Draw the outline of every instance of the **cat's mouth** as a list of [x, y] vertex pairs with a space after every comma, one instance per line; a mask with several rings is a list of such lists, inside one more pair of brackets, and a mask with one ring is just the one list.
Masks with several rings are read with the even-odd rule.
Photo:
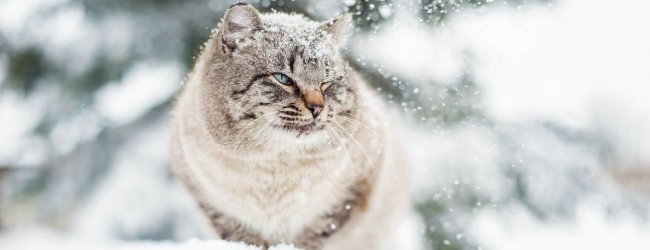
[[303, 124], [297, 124], [289, 123], [280, 125], [276, 125], [274, 126], [288, 131], [297, 132], [298, 136], [303, 135], [307, 135], [313, 132], [319, 131], [324, 129], [326, 125], [319, 125], [312, 122], [313, 123]]

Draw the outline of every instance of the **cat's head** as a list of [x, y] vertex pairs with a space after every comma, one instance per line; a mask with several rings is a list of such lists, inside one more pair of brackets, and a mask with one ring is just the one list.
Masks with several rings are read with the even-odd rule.
[[255, 143], [301, 143], [319, 141], [327, 137], [340, 137], [353, 130], [351, 121], [357, 115], [358, 102], [354, 84], [348, 64], [343, 60], [341, 51], [352, 25], [350, 15], [345, 15], [329, 22], [321, 23], [309, 20], [301, 15], [277, 13], [261, 14], [251, 5], [239, 4], [232, 6], [226, 13], [219, 28], [207, 45], [201, 60], [203, 64], [200, 92], [202, 113], [214, 137], [222, 143], [243, 147]]

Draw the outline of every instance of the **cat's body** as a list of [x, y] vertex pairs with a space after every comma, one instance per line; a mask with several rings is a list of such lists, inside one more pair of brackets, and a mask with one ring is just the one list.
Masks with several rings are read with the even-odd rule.
[[172, 170], [193, 194], [220, 238], [266, 246], [281, 243], [291, 243], [307, 249], [378, 249], [394, 247], [395, 232], [409, 206], [408, 185], [405, 163], [398, 145], [388, 131], [380, 110], [382, 106], [361, 80], [340, 57], [338, 50], [339, 36], [348, 17], [322, 26], [301, 17], [282, 14], [260, 15], [250, 5], [235, 5], [227, 12], [220, 29], [206, 45], [175, 106], [172, 123]]

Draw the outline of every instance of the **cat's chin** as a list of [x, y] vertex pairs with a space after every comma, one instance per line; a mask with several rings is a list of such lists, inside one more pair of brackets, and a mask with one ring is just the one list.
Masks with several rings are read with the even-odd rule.
[[275, 125], [276, 128], [287, 132], [298, 137], [308, 136], [315, 133], [321, 132], [325, 130], [325, 125], [322, 125], [311, 123], [308, 124], [300, 125], [289, 124]]
[[277, 125], [273, 127], [275, 133], [272, 132], [268, 134], [269, 139], [278, 145], [291, 146], [307, 146], [325, 143], [329, 138], [325, 125], [307, 124], [309, 125], [295, 126]]

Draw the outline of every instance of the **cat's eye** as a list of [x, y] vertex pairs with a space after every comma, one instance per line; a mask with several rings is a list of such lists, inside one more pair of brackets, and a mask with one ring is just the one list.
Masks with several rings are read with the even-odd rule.
[[328, 88], [334, 83], [340, 81], [341, 81], [345, 78], [342, 76], [340, 76], [336, 78], [336, 79], [328, 81], [321, 83], [320, 87], [321, 91], [324, 91]]
[[293, 83], [293, 82], [289, 77], [284, 74], [280, 73], [272, 73], [273, 77], [279, 82], [284, 85], [292, 85]]
[[325, 91], [328, 87], [332, 85], [333, 81], [329, 81], [327, 82], [321, 83], [320, 89], [322, 90], [320, 91]]

